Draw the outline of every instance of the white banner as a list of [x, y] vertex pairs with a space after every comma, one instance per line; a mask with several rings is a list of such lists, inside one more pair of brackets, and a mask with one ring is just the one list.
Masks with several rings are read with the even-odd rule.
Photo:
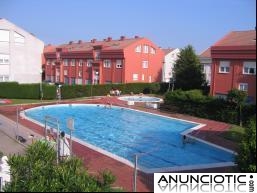
[[159, 193], [172, 192], [191, 193], [197, 192], [197, 193], [220, 192], [218, 193], [224, 192], [228, 193], [229, 192], [245, 192], [249, 193], [253, 192], [257, 192], [256, 187], [255, 180], [257, 176], [256, 173], [154, 173], [154, 192]]

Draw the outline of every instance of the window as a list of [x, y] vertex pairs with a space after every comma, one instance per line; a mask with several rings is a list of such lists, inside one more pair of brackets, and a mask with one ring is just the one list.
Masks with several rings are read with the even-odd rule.
[[9, 64], [9, 55], [5, 54], [0, 54], [0, 65], [3, 64], [4, 65]]
[[248, 84], [246, 83], [239, 83], [239, 88], [238, 89], [242, 91], [248, 91]]
[[95, 58], [96, 60], [100, 60], [100, 50], [95, 50]]
[[255, 75], [256, 73], [256, 62], [244, 62], [243, 67], [243, 74]]
[[219, 93], [215, 93], [215, 97], [217, 98], [226, 100], [227, 99], [227, 95], [225, 94]]
[[92, 81], [87, 79], [85, 80], [85, 84], [91, 84]]
[[116, 60], [116, 68], [122, 68], [122, 60]]
[[46, 64], [49, 65], [51, 64], [51, 60], [49, 59], [48, 59]]
[[138, 74], [133, 74], [133, 79], [134, 81], [138, 80]]
[[75, 85], [76, 83], [76, 79], [75, 78], [71, 78], [71, 85]]
[[79, 66], [82, 66], [83, 64], [83, 60], [79, 60]]
[[51, 81], [51, 76], [47, 75], [46, 76], [46, 81]]
[[16, 32], [14, 32], [14, 41], [16, 45], [24, 44], [25, 43], [25, 39], [24, 36], [23, 36], [20, 34]]
[[64, 66], [68, 66], [68, 61], [69, 63], [68, 59], [65, 59], [63, 60]]
[[229, 73], [230, 67], [230, 62], [228, 61], [220, 61], [219, 72], [222, 73]]
[[142, 68], [148, 68], [148, 61], [143, 61], [142, 64]]
[[10, 40], [10, 32], [7, 30], [0, 30], [0, 42], [9, 42]]
[[60, 76], [58, 74], [56, 77], [56, 81], [54, 82], [60, 82]]
[[135, 52], [140, 53], [141, 51], [141, 45], [138, 45], [137, 47], [136, 45]]
[[82, 71], [79, 71], [78, 74], [79, 77], [82, 77]]
[[151, 54], [155, 54], [156, 53], [156, 49], [152, 47], [151, 46], [150, 52]]
[[104, 60], [104, 65], [103, 63], [104, 68], [111, 68], [111, 60]]
[[0, 75], [0, 82], [5, 82], [9, 81], [9, 76], [7, 75]]
[[52, 62], [52, 66], [54, 66], [56, 62], [56, 60], [52, 60], [51, 64]]
[[148, 53], [148, 45], [144, 45], [143, 50], [144, 53]]
[[65, 84], [69, 84], [69, 77], [64, 77], [64, 82]]
[[80, 78], [77, 79], [77, 84], [82, 85], [82, 79]]
[[67, 76], [68, 75], [68, 71], [66, 70], [64, 70], [64, 75]]
[[71, 66], [75, 66], [75, 59], [72, 59], [71, 62]]
[[92, 65], [93, 60], [92, 59], [88, 59], [90, 60], [87, 60], [87, 67], [91, 67]]
[[144, 81], [145, 77], [144, 79], [144, 74], [142, 74], [142, 81]]

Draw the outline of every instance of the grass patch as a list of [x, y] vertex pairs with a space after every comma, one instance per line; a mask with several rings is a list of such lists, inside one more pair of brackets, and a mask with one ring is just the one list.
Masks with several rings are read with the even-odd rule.
[[221, 134], [220, 136], [228, 140], [232, 141], [236, 143], [240, 143], [242, 141], [244, 133], [245, 133], [245, 128], [235, 125], [231, 125], [233, 126], [227, 131]]
[[[9, 99], [13, 102], [10, 104], [23, 104], [36, 103], [40, 103], [41, 101], [42, 100], [32, 99]], [[41, 102], [52, 102], [56, 100], [54, 100], [44, 100]]]

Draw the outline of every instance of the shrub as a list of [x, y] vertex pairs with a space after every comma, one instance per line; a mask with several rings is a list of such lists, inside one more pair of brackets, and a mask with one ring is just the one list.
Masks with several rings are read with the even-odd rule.
[[99, 174], [99, 176], [90, 176], [84, 167], [82, 160], [72, 156], [69, 160], [61, 161], [57, 166], [56, 161], [56, 154], [55, 150], [46, 143], [38, 141], [33, 144], [26, 149], [25, 155], [15, 155], [11, 156], [9, 160], [9, 164], [11, 168], [11, 182], [4, 187], [4, 191], [13, 192], [36, 192], [86, 192], [113, 191], [111, 188], [111, 184], [115, 181], [115, 177], [109, 172], [104, 172]]
[[[179, 113], [189, 114], [190, 115], [210, 119], [221, 121], [234, 124], [238, 124], [238, 108], [235, 108], [235, 105], [229, 101], [226, 100], [203, 95], [201, 90], [192, 90], [188, 91], [176, 90], [175, 91], [166, 93], [164, 99], [164, 103], [161, 107], [165, 109], [165, 105], [174, 106], [172, 109]], [[243, 104], [242, 107], [242, 113], [243, 123], [246, 123], [250, 116], [256, 114], [255, 105], [247, 105]]]
[[[159, 83], [129, 83], [127, 84], [113, 84], [91, 85], [62, 85], [61, 90], [61, 95], [62, 99], [68, 99], [81, 97], [98, 96], [103, 96], [107, 95], [112, 88], [116, 88], [122, 91], [122, 94], [128, 94], [132, 92], [135, 93], [143, 93], [147, 94], [152, 93], [158, 93], [160, 89]], [[10, 82], [6, 83], [0, 83], [0, 98], [25, 99], [40, 99], [40, 84], [19, 84], [16, 82]], [[43, 95], [43, 99], [56, 99], [56, 93], [57, 85], [50, 85], [43, 83], [42, 85]]]
[[236, 158], [236, 163], [238, 164], [238, 168], [240, 172], [256, 172], [256, 117], [254, 116], [255, 117], [251, 118], [246, 129], [246, 131], [243, 139], [241, 143], [240, 144], [240, 148], [238, 156]]

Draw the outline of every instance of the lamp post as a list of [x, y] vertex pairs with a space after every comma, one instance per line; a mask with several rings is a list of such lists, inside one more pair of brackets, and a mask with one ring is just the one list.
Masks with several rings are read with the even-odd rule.
[[59, 103], [60, 103], [61, 99], [61, 87], [63, 86], [59, 84], [57, 90], [58, 97], [57, 95]]
[[67, 121], [67, 127], [70, 131], [70, 153], [71, 157], [73, 153], [72, 150], [72, 131], [74, 131], [74, 119], [72, 118], [68, 118]]
[[172, 88], [172, 93], [174, 89], [175, 79], [175, 78], [171, 78]]
[[41, 68], [40, 73], [40, 99], [42, 103], [43, 98], [43, 94], [42, 83], [42, 74], [43, 72]]

